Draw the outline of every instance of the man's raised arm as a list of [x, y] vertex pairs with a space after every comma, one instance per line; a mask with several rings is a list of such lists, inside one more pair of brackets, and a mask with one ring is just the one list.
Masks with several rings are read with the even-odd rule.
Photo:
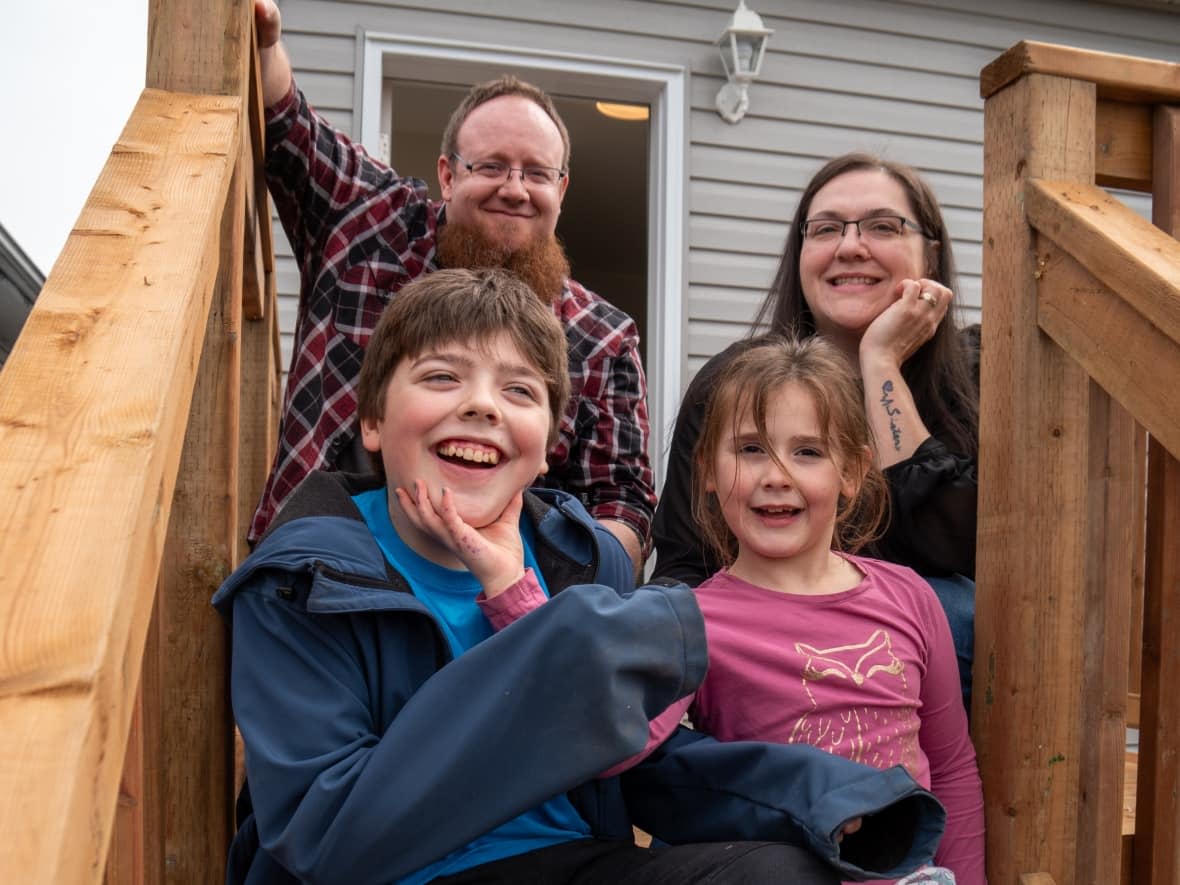
[[281, 42], [281, 18], [279, 10], [274, 0], [255, 0], [254, 5], [264, 108], [270, 107], [283, 98], [289, 90], [292, 78], [292, 70], [286, 51]]

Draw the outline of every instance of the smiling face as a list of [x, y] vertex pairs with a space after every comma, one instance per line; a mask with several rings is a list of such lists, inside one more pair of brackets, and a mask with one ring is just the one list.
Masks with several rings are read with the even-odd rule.
[[[830, 243], [803, 239], [799, 259], [799, 274], [804, 297], [815, 319], [816, 330], [837, 343], [854, 346], [870, 323], [898, 298], [898, 285], [902, 280], [930, 277], [929, 247], [922, 234], [909, 229], [892, 241], [874, 241], [860, 236], [854, 225], [848, 225], [842, 237]], [[875, 215], [896, 215], [915, 221], [915, 211], [901, 184], [885, 171], [870, 169], [849, 171], [832, 179], [816, 192], [806, 214], [809, 219], [826, 217], [849, 220]]]
[[850, 497], [856, 492], [856, 480], [846, 476], [826, 441], [827, 432], [821, 425], [814, 398], [805, 386], [789, 381], [771, 393], [767, 400], [765, 435], [769, 449], [759, 437], [758, 428], [748, 411], [733, 425], [734, 433], [723, 440], [716, 450], [705, 485], [706, 491], [716, 494], [722, 515], [738, 542], [738, 553], [730, 571], [764, 586], [771, 586], [784, 560], [791, 560], [791, 569], [808, 571], [821, 568], [828, 562], [833, 542], [840, 494]]
[[[452, 491], [459, 515], [476, 529], [495, 521], [511, 498], [546, 471], [547, 442], [552, 422], [546, 383], [542, 373], [523, 356], [505, 332], [478, 347], [451, 341], [399, 361], [384, 391], [383, 418], [361, 418], [362, 440], [367, 451], [380, 453], [389, 489], [402, 488], [412, 493], [416, 479], [424, 481], [433, 496], [444, 486]], [[391, 493], [391, 516], [401, 538], [415, 550], [416, 530], [402, 514]]]
[[[493, 242], [513, 250], [554, 236], [561, 205], [569, 180], [568, 175], [553, 185], [524, 184], [519, 172], [511, 172], [505, 182], [497, 183], [473, 174], [455, 157], [439, 156], [438, 177], [449, 220], [478, 228]], [[517, 168], [535, 166], [563, 167], [564, 145], [558, 128], [541, 107], [521, 95], [501, 95], [474, 108], [463, 122], [456, 139], [457, 152], [468, 162], [496, 160]]]

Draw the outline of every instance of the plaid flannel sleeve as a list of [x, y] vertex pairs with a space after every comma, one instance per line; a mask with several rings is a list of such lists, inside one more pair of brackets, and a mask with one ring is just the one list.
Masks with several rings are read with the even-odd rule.
[[576, 415], [567, 436], [568, 452], [566, 463], [551, 477], [560, 487], [582, 499], [591, 515], [600, 520], [617, 520], [628, 524], [636, 533], [646, 553], [650, 540], [651, 519], [655, 504], [654, 479], [647, 450], [649, 431], [646, 380], [638, 348], [638, 332], [630, 317], [598, 298], [566, 318], [570, 355], [570, 373], [575, 395]]
[[[363, 148], [335, 129], [310, 106], [293, 82], [287, 96], [267, 111], [267, 182], [282, 224], [305, 277], [314, 278], [323, 262], [347, 250], [350, 244], [334, 235], [338, 227], [349, 225], [348, 212], [374, 196], [397, 188], [400, 182], [395, 171], [372, 160]], [[354, 226], [360, 226], [363, 220], [358, 218]]]

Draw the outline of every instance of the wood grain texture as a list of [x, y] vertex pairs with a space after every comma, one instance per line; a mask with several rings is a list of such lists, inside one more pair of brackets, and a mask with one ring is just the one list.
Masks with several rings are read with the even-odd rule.
[[[1103, 388], [1124, 405], [1147, 430], [1169, 445], [1180, 446], [1180, 400], [1173, 386], [1159, 383], [1161, 378], [1180, 378], [1180, 342], [1173, 340], [1128, 304], [1122, 295], [1094, 277], [1082, 265], [1049, 241], [1038, 248], [1038, 271], [1041, 283], [1037, 319], [1042, 329], [1077, 361]], [[1132, 279], [1120, 281], [1120, 290], [1125, 292]]]
[[[1180, 642], [1175, 631], [1180, 623], [1180, 569], [1175, 544], [1180, 531], [1180, 449], [1153, 438], [1148, 449], [1143, 637], [1140, 754], [1132, 880], [1150, 885], [1180, 881], [1180, 844], [1175, 837], [1180, 827], [1180, 800], [1175, 793], [1180, 771], [1175, 749], [1180, 738], [1180, 699], [1173, 687], [1180, 681]], [[1180, 108], [1158, 107], [1153, 114], [1154, 146], [1153, 222], [1165, 232], [1180, 236]], [[1170, 374], [1162, 366], [1158, 378], [1174, 380], [1180, 375]]]
[[239, 469], [239, 550], [248, 550], [246, 537], [276, 450], [280, 402], [279, 397], [280, 368], [277, 341], [277, 306], [272, 274], [264, 278], [268, 306], [264, 318], [257, 320], [246, 319], [243, 324], [241, 412], [239, 449], [241, 453]]
[[1180, 64], [1034, 41], [1020, 41], [983, 69], [980, 75], [980, 95], [985, 99], [1030, 73], [1049, 74], [1095, 84], [1098, 98], [1154, 104], [1180, 101]]
[[1180, 567], [1175, 550], [1175, 539], [1180, 536], [1180, 462], [1153, 438], [1149, 448], [1146, 591], [1145, 596], [1140, 747], [1133, 868], [1135, 885], [1168, 885], [1180, 880], [1180, 842], [1175, 838], [1180, 821], [1180, 799], [1175, 788], [1180, 781], [1180, 761], [1175, 750], [1180, 743], [1180, 700], [1174, 687], [1180, 683]]
[[[1085, 639], [1101, 629], [1087, 626], [1087, 618], [1103, 616], [1086, 605], [1107, 570], [1088, 546], [1102, 533], [1091, 523], [1093, 502], [1104, 495], [1090, 486], [1109, 439], [1108, 410], [1082, 369], [1038, 330], [1035, 235], [1024, 216], [1026, 180], [1036, 177], [1093, 182], [1096, 99], [1093, 84], [1031, 73], [991, 96], [985, 107], [984, 283], [989, 303], [983, 326], [981, 386], [978, 580], [973, 728], [984, 787], [990, 881], [1015, 882], [1023, 873], [1046, 872], [1057, 881], [1107, 883], [1118, 880], [1118, 843], [1094, 868], [1079, 870], [1079, 851], [1101, 852], [1104, 845], [1079, 846], [1079, 837], [1097, 826], [1079, 796], [1084, 741], [1095, 737], [1084, 732]], [[1124, 698], [1126, 663], [1120, 660], [1117, 671]]]
[[[1120, 853], [1123, 815], [1126, 744], [1126, 666], [1128, 661], [1133, 587], [1134, 500], [1142, 497], [1142, 487], [1134, 487], [1136, 447], [1139, 437], [1137, 424], [1117, 399], [1092, 382], [1089, 386], [1086, 494], [1084, 522], [1087, 532], [1081, 635], [1081, 718], [1077, 728], [1079, 767], [1076, 876], [1072, 881], [1093, 884], [1117, 882], [1120, 872]], [[1048, 287], [1042, 278], [1040, 291]]]
[[[143, 660], [144, 673], [153, 675], [159, 687], [153, 704], [145, 706], [144, 719], [152, 722], [158, 739], [144, 748], [159, 779], [158, 807], [148, 809], [145, 842], [159, 847], [164, 862], [159, 881], [173, 884], [221, 880], [232, 827], [233, 748], [228, 686], [227, 628], [208, 604], [212, 594], [238, 562], [240, 353], [244, 294], [247, 192], [256, 193], [254, 149], [248, 140], [252, 122], [249, 110], [253, 23], [252, 4], [231, 0], [150, 0], [147, 83], [172, 89], [235, 96], [240, 136], [233, 180], [226, 202], [212, 210], [220, 224], [215, 292], [207, 319], [197, 381], [173, 498], [173, 513], [160, 570], [155, 612], [158, 640], [157, 655]], [[251, 295], [253, 306], [262, 309], [260, 286]]]
[[173, 509], [157, 587], [156, 616], [159, 626], [159, 649], [155, 662], [145, 658], [143, 668], [159, 668], [160, 704], [144, 713], [159, 718], [161, 741], [144, 749], [162, 776], [161, 828], [144, 835], [163, 844], [165, 883], [217, 882], [222, 878], [233, 828], [232, 716], [228, 688], [228, 628], [208, 602], [238, 561], [238, 450], [245, 182], [240, 163], [223, 212], [220, 241], [220, 262], [214, 300], [210, 310], [173, 501]]
[[85, 882], [101, 880], [159, 562], [217, 263], [218, 222], [238, 150], [240, 101], [147, 90], [140, 96], [0, 377], [0, 550], [5, 564], [0, 574], [0, 753], [9, 762], [0, 773], [0, 823], [7, 837], [0, 844], [0, 882]]
[[1098, 187], [1074, 182], [1045, 180], [1030, 182], [1025, 195], [1029, 223], [1068, 252], [1096, 278], [1119, 294], [1130, 306], [1171, 340], [1180, 341], [1180, 269], [1180, 242], [1157, 228]]
[[1095, 181], [1099, 186], [1123, 188], [1151, 193], [1152, 187], [1152, 105], [1110, 101], [1098, 101], [1097, 113], [1095, 155]]

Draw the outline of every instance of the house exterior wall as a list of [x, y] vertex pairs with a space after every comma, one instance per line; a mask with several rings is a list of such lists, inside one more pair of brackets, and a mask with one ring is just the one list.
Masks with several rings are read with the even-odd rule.
[[[1174, 6], [1141, 7], [1076, 0], [768, 0], [749, 3], [773, 31], [759, 80], [750, 87], [750, 112], [737, 126], [725, 123], [714, 110], [714, 97], [724, 78], [714, 41], [727, 23], [737, 0], [501, 0], [435, 0], [431, 2], [288, 0], [281, 2], [285, 37], [300, 85], [313, 105], [349, 132], [358, 101], [358, 31], [365, 31], [682, 65], [688, 70], [688, 127], [682, 389], [703, 361], [741, 335], [769, 285], [800, 190], [825, 158], [860, 148], [916, 165], [935, 188], [951, 228], [960, 276], [958, 301], [968, 322], [980, 316], [983, 106], [978, 87], [979, 70], [1018, 40], [1030, 39], [1180, 62], [1180, 15]], [[298, 275], [281, 234], [278, 268], [284, 346], [289, 348]], [[1149, 212], [1148, 199], [1133, 195], [1127, 201], [1141, 212]]]

